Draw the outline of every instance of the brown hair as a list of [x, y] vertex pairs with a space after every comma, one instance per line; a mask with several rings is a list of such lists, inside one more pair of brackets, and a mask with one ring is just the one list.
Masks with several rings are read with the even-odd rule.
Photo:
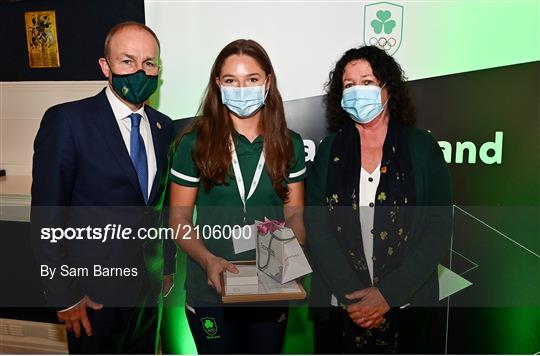
[[105, 39], [104, 46], [104, 55], [108, 60], [110, 53], [110, 42], [114, 35], [120, 31], [126, 28], [133, 27], [144, 31], [152, 35], [156, 42], [159, 50], [160, 48], [160, 43], [158, 38], [154, 31], [147, 26], [141, 23], [133, 21], [127, 21], [119, 23], [110, 29]]
[[282, 98], [277, 88], [277, 82], [274, 70], [268, 55], [261, 45], [252, 40], [240, 39], [230, 43], [221, 50], [212, 66], [210, 76], [203, 100], [198, 112], [198, 116], [186, 132], [197, 131], [197, 142], [193, 151], [193, 159], [208, 192], [214, 185], [227, 184], [226, 177], [232, 176], [231, 167], [231, 155], [230, 138], [235, 131], [227, 109], [222, 103], [221, 92], [216, 80], [220, 75], [222, 67], [226, 59], [232, 55], [248, 55], [257, 61], [267, 76], [269, 83], [268, 93], [264, 105], [260, 111], [260, 128], [264, 141], [264, 147], [266, 167], [277, 195], [286, 202], [288, 198], [288, 188], [284, 183], [287, 178], [287, 170], [294, 165], [294, 153], [293, 144], [286, 125]]

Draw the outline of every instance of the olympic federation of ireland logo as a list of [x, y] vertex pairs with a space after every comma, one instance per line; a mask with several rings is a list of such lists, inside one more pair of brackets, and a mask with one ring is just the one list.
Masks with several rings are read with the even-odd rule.
[[208, 337], [215, 337], [218, 331], [217, 324], [214, 318], [210, 317], [204, 317], [206, 318], [201, 318], [201, 322], [204, 330]]
[[366, 5], [364, 9], [364, 41], [366, 45], [371, 45], [376, 46], [387, 51], [389, 55], [394, 55], [401, 45], [403, 26], [403, 6], [386, 2], [379, 2]]

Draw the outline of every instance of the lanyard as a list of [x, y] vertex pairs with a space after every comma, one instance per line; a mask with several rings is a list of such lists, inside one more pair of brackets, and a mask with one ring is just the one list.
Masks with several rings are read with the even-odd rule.
[[264, 167], [265, 161], [264, 149], [262, 150], [253, 178], [249, 192], [247, 198], [245, 195], [245, 188], [240, 167], [233, 140], [231, 138], [232, 152], [232, 163], [236, 181], [240, 197], [243, 204], [244, 219], [244, 223], [246, 223], [246, 214], [247, 210], [246, 208], [247, 200], [252, 196], [256, 189], [260, 180], [261, 175]]

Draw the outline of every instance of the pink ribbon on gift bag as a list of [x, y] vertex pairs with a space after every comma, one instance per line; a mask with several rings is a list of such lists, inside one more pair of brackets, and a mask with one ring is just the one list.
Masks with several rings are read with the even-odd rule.
[[272, 220], [267, 220], [265, 221], [260, 223], [256, 225], [258, 232], [264, 235], [265, 235], [270, 232], [271, 233], [273, 233], [278, 230], [286, 226], [284, 221]]

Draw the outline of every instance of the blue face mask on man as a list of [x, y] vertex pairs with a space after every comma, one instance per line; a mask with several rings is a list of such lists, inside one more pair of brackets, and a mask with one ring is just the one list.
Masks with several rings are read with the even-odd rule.
[[264, 104], [267, 92], [264, 84], [260, 86], [236, 87], [232, 87], [220, 85], [222, 101], [224, 105], [238, 117], [243, 118], [251, 116], [259, 110]]
[[361, 124], [365, 124], [370, 122], [376, 118], [384, 109], [388, 101], [388, 98], [383, 105], [381, 97], [381, 92], [382, 88], [377, 86], [355, 85], [344, 90], [342, 95], [341, 106], [351, 117], [355, 121]]

